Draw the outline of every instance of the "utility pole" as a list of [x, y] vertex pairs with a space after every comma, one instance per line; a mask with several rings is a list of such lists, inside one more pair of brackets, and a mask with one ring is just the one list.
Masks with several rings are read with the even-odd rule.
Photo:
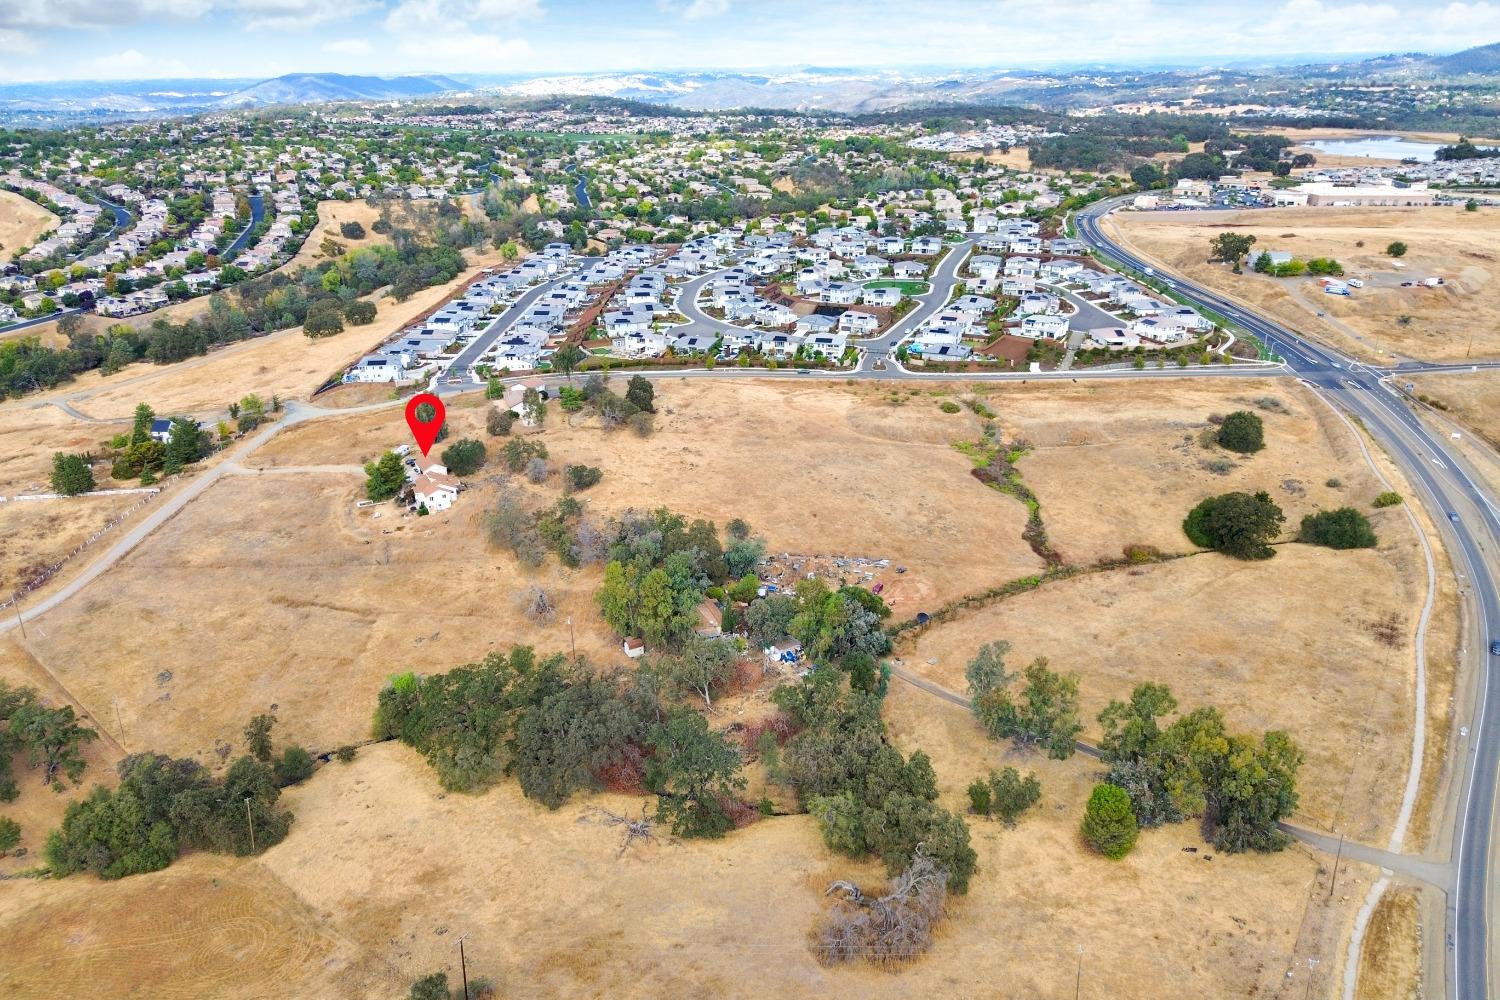
[[570, 614], [567, 619], [570, 631], [570, 644], [572, 651], [572, 658], [576, 665], [577, 660], [576, 647], [576, 635], [571, 616]]
[[1341, 833], [1335, 864], [1331, 877], [1328, 898], [1331, 899], [1333, 894], [1336, 881], [1346, 834]]
[[469, 992], [466, 968], [466, 960], [464, 948], [464, 940], [469, 935], [465, 934], [458, 939], [458, 945], [460, 952], [462, 984], [464, 1000], [469, 1000]]
[[19, 591], [13, 591], [13, 603], [16, 609], [17, 622], [20, 629], [23, 640], [26, 638], [24, 623], [21, 613]]
[[244, 800], [246, 809], [247, 819], [249, 830], [251, 853], [255, 853], [255, 841], [253, 823], [253, 816], [251, 811], [250, 796], [246, 796]]
[[122, 736], [125, 734], [118, 703], [118, 697], [111, 697], [117, 720], [117, 726]]
[[1079, 1000], [1081, 985], [1081, 972], [1083, 953], [1083, 946], [1078, 946], [1078, 956], [1077, 970], [1075, 978], [1075, 995], [1074, 1000]]

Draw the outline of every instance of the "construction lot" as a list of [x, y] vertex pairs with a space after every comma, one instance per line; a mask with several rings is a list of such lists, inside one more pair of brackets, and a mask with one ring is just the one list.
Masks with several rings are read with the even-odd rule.
[[[1043, 803], [1016, 828], [971, 820], [980, 867], [968, 897], [954, 898], [931, 955], [896, 972], [819, 966], [806, 943], [834, 877], [877, 884], [880, 867], [831, 855], [808, 816], [769, 817], [719, 841], [638, 845], [619, 858], [619, 830], [599, 823], [596, 808], [638, 813], [639, 798], [585, 795], [550, 813], [506, 782], [479, 797], [443, 793], [417, 754], [395, 743], [365, 747], [352, 764], [331, 763], [284, 798], [297, 817], [288, 839], [254, 860], [189, 856], [164, 872], [103, 886], [89, 877], [17, 885], [26, 927], [0, 919], [15, 953], [0, 984], [19, 994], [80, 984], [110, 994], [391, 996], [434, 967], [457, 973], [454, 940], [465, 933], [470, 970], [496, 978], [505, 995], [1068, 995], [1081, 965], [1084, 996], [1335, 996], [1349, 925], [1374, 873], [1346, 860], [1330, 897], [1328, 859], [1295, 846], [1279, 855], [1213, 856], [1190, 823], [1146, 833], [1125, 862], [1107, 862], [1081, 847], [1076, 826], [1100, 766], [1084, 757], [1052, 762], [988, 740], [966, 710], [894, 678], [884, 712], [899, 747], [932, 757], [944, 806], [961, 810], [965, 785], [984, 772], [1010, 763], [1041, 778]], [[279, 738], [324, 750], [365, 737], [378, 689], [398, 671], [438, 672], [519, 641], [613, 665], [624, 660], [592, 601], [600, 570], [526, 569], [484, 543], [479, 517], [500, 487], [481, 472], [448, 513], [415, 519], [386, 506], [359, 510], [362, 461], [407, 438], [399, 408], [321, 419], [285, 430], [72, 600], [0, 645], [0, 676], [67, 688], [127, 751], [161, 750], [219, 766], [219, 744], [238, 750], [244, 720], [276, 705]], [[1080, 676], [1084, 721], [1140, 680], [1167, 682], [1185, 708], [1219, 705], [1235, 731], [1285, 727], [1306, 753], [1297, 822], [1381, 845], [1394, 820], [1414, 714], [1412, 634], [1427, 582], [1415, 539], [1399, 508], [1374, 515], [1380, 548], [1348, 553], [1286, 544], [1271, 561], [1246, 565], [1211, 554], [1076, 577], [936, 623], [896, 649], [905, 667], [956, 693], [978, 644], [1009, 639], [1013, 669], [1039, 655]], [[741, 516], [766, 538], [786, 579], [811, 571], [894, 581], [897, 620], [1043, 570], [1022, 536], [1026, 507], [976, 480], [958, 444], [981, 439], [985, 419], [938, 405], [968, 395], [962, 388], [657, 380], [657, 431], [645, 438], [551, 410], [541, 432], [552, 462], [599, 465], [604, 480], [580, 496], [595, 517], [659, 505], [720, 524]], [[1185, 553], [1180, 519], [1205, 494], [1266, 488], [1295, 522], [1320, 506], [1368, 506], [1378, 487], [1348, 429], [1290, 380], [1186, 380], [977, 388], [1004, 439], [1029, 444], [1016, 467], [1037, 497], [1050, 540], [1071, 564], [1090, 565], [1136, 543]], [[1267, 449], [1235, 460], [1199, 442], [1211, 414], [1249, 408], [1265, 419]], [[557, 620], [537, 627], [515, 611], [514, 592], [535, 582], [556, 598]], [[450, 438], [482, 437], [486, 403], [472, 394], [449, 405]], [[557, 484], [508, 486], [539, 503], [557, 498]], [[1453, 634], [1440, 627], [1428, 635], [1429, 650], [1452, 650]], [[64, 801], [28, 785], [22, 801]], [[1380, 631], [1370, 619], [1390, 614], [1400, 627]], [[27, 827], [25, 843], [34, 853], [44, 831]]]
[[[1294, 329], [1317, 336], [1338, 349], [1371, 361], [1392, 362], [1392, 355], [1419, 360], [1449, 361], [1500, 356], [1500, 284], [1494, 281], [1500, 212], [1490, 208], [1468, 213], [1460, 206], [1420, 208], [1294, 208], [1245, 211], [1121, 212], [1110, 216], [1104, 226], [1147, 259], [1260, 309]], [[1326, 256], [1340, 261], [1349, 277], [1368, 279], [1366, 287], [1352, 290], [1349, 297], [1325, 294], [1313, 278], [1277, 278], [1251, 273], [1233, 274], [1228, 265], [1207, 263], [1212, 238], [1227, 231], [1257, 237], [1251, 254], [1267, 250], [1289, 251], [1300, 261]], [[1408, 244], [1408, 253], [1399, 259], [1386, 256], [1386, 247], [1396, 240]], [[1431, 288], [1401, 284], [1441, 276], [1444, 285]]]

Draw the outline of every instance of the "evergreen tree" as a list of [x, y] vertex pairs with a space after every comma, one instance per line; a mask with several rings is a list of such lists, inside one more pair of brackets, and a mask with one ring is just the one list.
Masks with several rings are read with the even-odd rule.
[[651, 382], [641, 375], [635, 375], [629, 380], [625, 400], [641, 412], [654, 413], [654, 388]]
[[406, 480], [401, 459], [395, 452], [387, 451], [377, 461], [366, 463], [365, 470], [367, 476], [366, 491], [368, 499], [377, 502], [387, 500], [397, 495], [405, 484]]
[[95, 488], [95, 482], [91, 468], [83, 455], [66, 455], [60, 452], [54, 454], [51, 481], [53, 491], [68, 496], [74, 496], [91, 491]]
[[1087, 805], [1082, 827], [1082, 834], [1086, 842], [1106, 857], [1117, 860], [1127, 855], [1133, 847], [1138, 836], [1138, 826], [1126, 791], [1113, 785], [1102, 783], [1095, 786]]
[[134, 421], [130, 441], [132, 445], [142, 444], [150, 440], [150, 432], [152, 423], [155, 418], [155, 413], [149, 405], [143, 402], [136, 407], [134, 414]]

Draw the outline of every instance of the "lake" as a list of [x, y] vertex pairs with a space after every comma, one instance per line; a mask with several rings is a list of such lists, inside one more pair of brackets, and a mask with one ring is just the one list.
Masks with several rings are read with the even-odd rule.
[[1398, 160], [1409, 159], [1421, 162], [1434, 162], [1436, 152], [1441, 146], [1435, 143], [1416, 142], [1396, 136], [1370, 136], [1354, 139], [1313, 140], [1302, 144], [1331, 155]]

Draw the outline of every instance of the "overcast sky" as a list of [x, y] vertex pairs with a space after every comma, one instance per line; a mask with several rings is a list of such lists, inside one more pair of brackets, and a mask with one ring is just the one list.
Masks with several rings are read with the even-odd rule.
[[1500, 0], [1264, 0], [651, 0], [0, 0], [0, 80], [135, 79], [170, 77], [268, 77], [290, 72], [328, 71], [382, 75], [405, 73], [582, 73], [630, 69], [754, 68], [804, 65], [898, 67], [921, 65], [1028, 67], [1061, 62], [1129, 63], [1377, 53], [1393, 51], [1449, 52], [1500, 39]]

